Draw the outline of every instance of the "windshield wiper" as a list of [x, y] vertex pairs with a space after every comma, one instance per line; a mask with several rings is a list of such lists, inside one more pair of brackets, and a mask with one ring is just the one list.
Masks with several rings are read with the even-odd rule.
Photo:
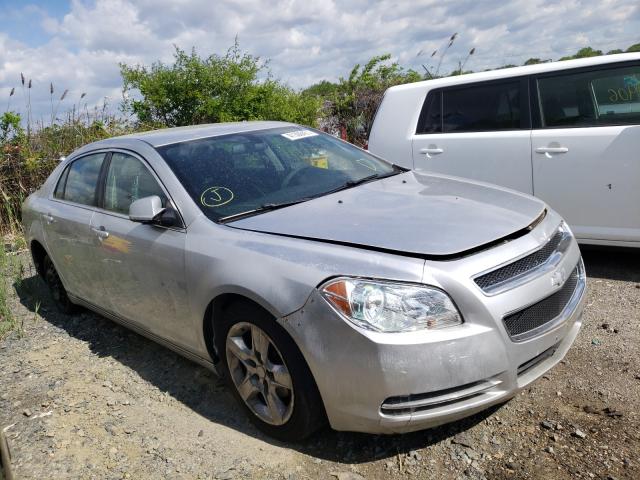
[[305, 202], [313, 199], [354, 187], [373, 180], [385, 178], [402, 173], [404, 172], [395, 170], [385, 174], [372, 174], [356, 180], [349, 180], [342, 185], [334, 189], [311, 196], [305, 197], [291, 201], [276, 203], [266, 203], [256, 208], [242, 212], [222, 217], [217, 220], [218, 223], [224, 223], [248, 217], [265, 212], [279, 209]]
[[322, 195], [326, 195], [334, 193], [348, 189], [369, 182], [373, 180], [381, 179], [396, 175], [404, 172], [395, 170], [384, 174], [372, 174], [356, 180], [350, 180], [346, 182], [342, 185], [336, 188], [323, 193]]
[[350, 180], [346, 182], [343, 186], [344, 187], [353, 187], [367, 182], [374, 179], [378, 178], [380, 176], [377, 174], [372, 174], [367, 176], [366, 176], [356, 180]]
[[275, 210], [304, 202], [316, 197], [305, 197], [293, 201], [289, 201], [277, 203], [266, 203], [254, 209], [222, 217], [217, 221], [220, 223], [225, 223], [229, 221], [236, 220], [264, 212], [269, 211]]

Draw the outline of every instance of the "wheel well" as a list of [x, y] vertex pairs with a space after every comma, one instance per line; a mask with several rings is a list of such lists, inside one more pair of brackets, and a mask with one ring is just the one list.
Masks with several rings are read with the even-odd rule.
[[[253, 305], [265, 311], [273, 318], [273, 314], [266, 309], [261, 305], [253, 300], [240, 294], [230, 294], [222, 294], [212, 300], [207, 307], [203, 321], [203, 331], [206, 345], [214, 364], [218, 363], [220, 359], [216, 352], [214, 345], [215, 341], [216, 328], [219, 323], [214, 320], [221, 317], [229, 307], [237, 302], [241, 302]], [[320, 401], [323, 417], [326, 422], [326, 412], [323, 401], [312, 373], [298, 345], [292, 340], [294, 345], [301, 357], [305, 367], [308, 371], [315, 393]]]
[[241, 302], [254, 305], [264, 310], [261, 305], [245, 296], [238, 294], [229, 293], [219, 295], [210, 302], [206, 309], [203, 321], [203, 332], [206, 346], [214, 363], [218, 363], [219, 359], [214, 344], [216, 323], [215, 319], [221, 317], [229, 306], [237, 302]]
[[44, 259], [47, 254], [43, 246], [35, 239], [31, 244], [30, 248], [34, 265], [38, 274], [42, 277], [44, 274], [43, 267]]

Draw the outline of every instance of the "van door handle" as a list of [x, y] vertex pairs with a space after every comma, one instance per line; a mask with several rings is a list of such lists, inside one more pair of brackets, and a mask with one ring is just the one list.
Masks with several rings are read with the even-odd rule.
[[46, 222], [48, 224], [55, 222], [55, 218], [48, 213], [47, 214], [43, 214], [42, 217]]
[[98, 237], [101, 240], [108, 238], [109, 234], [103, 227], [98, 228], [92, 227], [91, 229]]
[[553, 154], [551, 153], [557, 154], [566, 153], [570, 150], [566, 147], [539, 147], [535, 149], [536, 153], [545, 154]]
[[420, 149], [420, 153], [423, 154], [430, 155], [434, 155], [443, 153], [445, 151], [441, 148], [433, 148], [429, 147], [431, 148], [424, 148]]

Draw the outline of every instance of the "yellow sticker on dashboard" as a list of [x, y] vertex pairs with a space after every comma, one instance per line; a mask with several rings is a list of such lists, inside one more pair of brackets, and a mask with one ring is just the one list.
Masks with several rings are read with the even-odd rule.
[[328, 161], [328, 157], [326, 156], [311, 156], [306, 159], [310, 166], [317, 168], [328, 169], [329, 167]]
[[234, 193], [229, 189], [225, 187], [215, 186], [206, 189], [201, 195], [200, 200], [202, 205], [210, 208], [214, 208], [222, 206], [227, 204], [234, 199]]

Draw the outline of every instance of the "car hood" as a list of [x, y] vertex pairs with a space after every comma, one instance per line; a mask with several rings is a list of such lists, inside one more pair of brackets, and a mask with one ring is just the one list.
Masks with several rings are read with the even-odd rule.
[[375, 181], [291, 206], [227, 223], [231, 227], [247, 230], [421, 256], [458, 256], [520, 233], [542, 216], [546, 205], [536, 198], [508, 190], [458, 178], [413, 172], [406, 173]]

